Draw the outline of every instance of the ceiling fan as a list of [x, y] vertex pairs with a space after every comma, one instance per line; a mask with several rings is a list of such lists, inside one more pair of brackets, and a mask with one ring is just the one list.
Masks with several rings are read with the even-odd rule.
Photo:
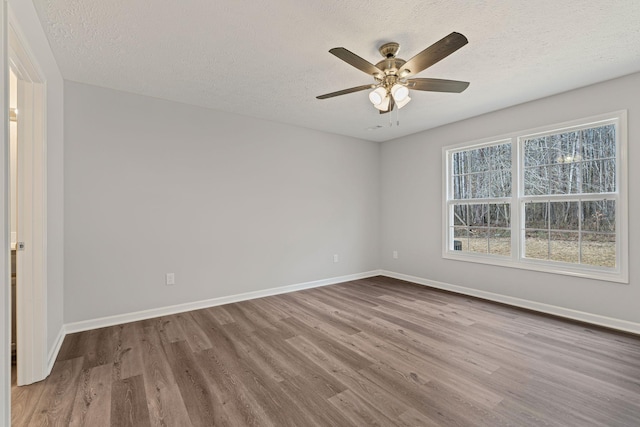
[[453, 32], [406, 61], [396, 57], [400, 47], [398, 43], [392, 42], [381, 45], [378, 52], [385, 58], [374, 65], [346, 49], [342, 47], [333, 48], [328, 51], [349, 64], [374, 77], [375, 83], [350, 88], [318, 96], [317, 99], [324, 99], [370, 89], [374, 89], [369, 95], [369, 99], [382, 115], [393, 110], [394, 106], [401, 108], [411, 100], [409, 96], [409, 89], [424, 91], [449, 92], [458, 93], [463, 91], [469, 86], [469, 82], [428, 78], [407, 78], [426, 69], [448, 56], [468, 43], [467, 37], [459, 33]]

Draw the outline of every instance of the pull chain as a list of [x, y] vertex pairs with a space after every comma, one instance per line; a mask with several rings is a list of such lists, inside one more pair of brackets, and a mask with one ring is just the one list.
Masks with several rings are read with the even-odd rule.
[[[387, 116], [389, 120], [388, 123], [388, 127], [393, 127], [393, 120], [392, 116], [393, 112], [389, 112], [388, 114], [380, 114], [380, 115], [383, 121]], [[395, 116], [396, 126], [400, 126], [399, 116], [399, 110], [396, 105], [396, 107], [394, 107], [396, 118]]]

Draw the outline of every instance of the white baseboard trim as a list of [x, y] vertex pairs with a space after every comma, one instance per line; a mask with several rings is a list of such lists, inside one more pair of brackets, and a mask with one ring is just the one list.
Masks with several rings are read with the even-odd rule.
[[403, 274], [385, 270], [381, 270], [380, 275], [398, 279], [434, 288], [440, 289], [502, 303], [518, 307], [566, 318], [621, 331], [640, 335], [640, 324], [632, 322], [608, 317], [566, 308], [532, 301], [479, 290]]
[[64, 326], [66, 334], [84, 331], [163, 316], [237, 302], [270, 296], [345, 282], [377, 276], [381, 274], [381, 270], [374, 270], [372, 271], [348, 275], [291, 285], [244, 293], [188, 303], [111, 316], [66, 324]]
[[53, 346], [50, 350], [48, 356], [46, 370], [46, 376], [49, 376], [51, 372], [63, 342], [66, 335], [65, 325], [62, 325], [59, 331], [55, 342]]

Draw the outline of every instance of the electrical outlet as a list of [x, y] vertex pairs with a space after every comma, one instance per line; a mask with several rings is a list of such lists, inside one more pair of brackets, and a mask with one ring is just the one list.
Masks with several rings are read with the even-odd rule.
[[167, 286], [174, 285], [175, 285], [175, 274], [173, 273], [166, 273], [166, 278], [165, 283]]
[[334, 263], [338, 263], [339, 261], [339, 256], [338, 254], [334, 254], [333, 259]]
[[393, 257], [394, 259], [398, 259], [398, 251], [393, 251]]

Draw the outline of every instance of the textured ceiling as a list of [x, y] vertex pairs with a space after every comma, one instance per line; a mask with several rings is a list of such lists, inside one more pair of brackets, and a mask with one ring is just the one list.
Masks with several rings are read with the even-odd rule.
[[[145, 0], [33, 0], [59, 66], [65, 79], [371, 140], [382, 141], [630, 73], [640, 71], [640, 1], [633, 0], [429, 1], [334, 0], [312, 1], [288, 0], [191, 0], [169, 1]], [[411, 91], [412, 102], [399, 111], [400, 126], [396, 125], [396, 112], [382, 116], [370, 105], [366, 91], [318, 101], [315, 96], [372, 82], [372, 78], [328, 53], [329, 48], [343, 46], [374, 64], [381, 58], [376, 48], [384, 42], [395, 41], [402, 45], [398, 56], [406, 60], [454, 30], [469, 38], [469, 44], [417, 76], [470, 81], [470, 88], [460, 94]]]

